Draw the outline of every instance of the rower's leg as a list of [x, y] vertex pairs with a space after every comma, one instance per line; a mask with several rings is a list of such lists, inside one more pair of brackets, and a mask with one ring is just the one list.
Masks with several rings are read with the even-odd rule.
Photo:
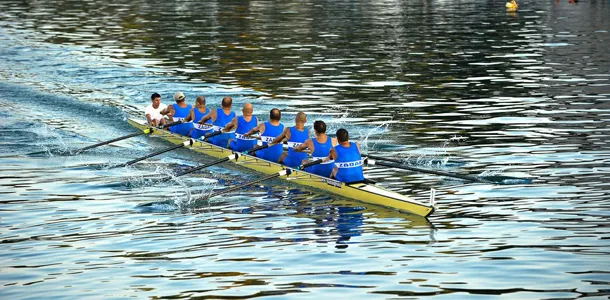
[[281, 164], [285, 163], [284, 162], [284, 160], [288, 154], [287, 152], [283, 152], [278, 161]]

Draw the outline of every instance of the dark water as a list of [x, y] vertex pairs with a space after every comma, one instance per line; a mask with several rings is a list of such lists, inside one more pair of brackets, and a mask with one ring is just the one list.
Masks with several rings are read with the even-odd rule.
[[[507, 12], [501, 1], [22, 1], [0, 1], [0, 275], [0, 298], [246, 298], [267, 296], [281, 298], [406, 298], [607, 299], [610, 295], [609, 190], [610, 126], [610, 5], [609, 1], [521, 1], [518, 12]], [[386, 187], [426, 202], [430, 188], [437, 189], [437, 211], [428, 220], [273, 181], [193, 206], [194, 195], [256, 179], [257, 174], [219, 166], [187, 178], [152, 185], [147, 179], [149, 174], [163, 174], [209, 161], [184, 149], [123, 169], [104, 168], [170, 146], [161, 140], [139, 137], [74, 156], [56, 154], [134, 132], [125, 121], [127, 117], [142, 117], [151, 92], [160, 92], [166, 104], [179, 89], [191, 100], [204, 94], [213, 109], [226, 94], [234, 98], [236, 108], [249, 101], [261, 117], [273, 106], [282, 109], [288, 125], [297, 111], [306, 111], [310, 120], [325, 119], [332, 131], [345, 126], [367, 153], [405, 158], [419, 167], [472, 175], [510, 175], [533, 178], [532, 184], [493, 185], [378, 168], [367, 170], [367, 175]], [[138, 210], [138, 204], [171, 199], [180, 205]], [[36, 156], [22, 154], [49, 150]]]

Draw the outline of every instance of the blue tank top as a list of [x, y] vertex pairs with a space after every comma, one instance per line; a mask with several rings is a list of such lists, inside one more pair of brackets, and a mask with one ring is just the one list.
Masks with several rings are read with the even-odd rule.
[[[206, 108], [206, 112], [202, 113], [196, 108], [194, 108], [194, 118], [193, 125], [195, 129], [191, 132], [191, 137], [198, 139], [199, 138], [212, 131], [212, 127], [204, 125], [198, 123], [205, 115], [209, 114], [210, 110], [209, 108]], [[211, 120], [207, 120], [206, 124], [211, 124]]]
[[[217, 108], [216, 113], [217, 117], [213, 122], [213, 131], [218, 131], [225, 127], [225, 126], [235, 118], [235, 113], [231, 111], [228, 115], [225, 114], [222, 108]], [[227, 147], [228, 141], [230, 138], [234, 138], [234, 133], [224, 133], [213, 137], [208, 140], [212, 144], [223, 147]]]
[[293, 126], [289, 128], [290, 132], [290, 138], [287, 143], [288, 145], [288, 154], [284, 160], [284, 164], [289, 167], [293, 168], [297, 167], [302, 164], [302, 161], [308, 157], [307, 153], [294, 151], [293, 147], [294, 148], [300, 145], [306, 141], [309, 137], [309, 133], [306, 127], [303, 131], [300, 131]]
[[335, 146], [334, 148], [337, 153], [337, 157], [335, 161], [335, 166], [339, 169], [336, 175], [336, 179], [343, 182], [351, 182], [364, 180], [362, 163], [362, 159], [357, 147], [355, 143], [350, 142], [350, 146], [346, 147], [339, 145]]
[[[261, 139], [264, 145], [265, 145], [271, 142], [278, 136], [282, 134], [284, 130], [284, 125], [279, 123], [276, 127], [269, 122], [265, 122], [265, 131], [261, 133]], [[256, 156], [269, 161], [275, 162], [279, 162], [278, 161], [283, 152], [283, 144], [278, 144], [262, 150], [257, 151]]]
[[231, 149], [238, 151], [244, 151], [249, 150], [255, 147], [257, 142], [257, 138], [246, 137], [243, 135], [258, 125], [258, 121], [257, 117], [253, 116], [249, 122], [245, 120], [243, 116], [240, 116], [236, 119], [238, 120], [238, 124], [237, 128], [235, 132], [235, 140], [231, 144]]
[[[312, 160], [317, 160], [322, 159], [328, 157], [332, 148], [333, 148], [332, 143], [332, 138], [327, 136], [327, 141], [323, 144], [318, 142], [316, 138], [312, 139], [314, 150], [312, 153]], [[306, 169], [306, 171], [322, 176], [329, 177], [335, 165], [334, 161], [328, 161], [321, 164], [315, 165]]]
[[[193, 105], [188, 104], [185, 108], [181, 108], [177, 103], [172, 104], [175, 111], [173, 118], [174, 121], [180, 121], [184, 119], [189, 115]], [[177, 125], [170, 127], [170, 131], [178, 134], [188, 136], [190, 132], [194, 125], [190, 122], [189, 123], [185, 123]]]

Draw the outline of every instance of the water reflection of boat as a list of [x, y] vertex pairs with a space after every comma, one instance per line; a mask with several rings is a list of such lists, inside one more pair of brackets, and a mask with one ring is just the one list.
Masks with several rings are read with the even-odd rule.
[[[358, 183], [348, 184], [300, 170], [291, 170], [291, 172], [281, 178], [293, 183], [306, 186], [325, 191], [345, 197], [367, 203], [388, 207], [426, 217], [434, 211], [433, 205], [418, 202], [406, 196], [383, 188], [373, 183], [364, 182]], [[285, 166], [275, 163], [267, 161], [245, 154], [240, 153], [234, 157], [237, 159], [228, 160], [237, 165], [266, 174], [275, 174], [285, 169]], [[226, 158], [235, 153], [231, 150], [220, 147], [198, 140], [194, 140], [191, 149], [215, 158]], [[190, 138], [172, 133], [167, 130], [155, 129], [153, 134], [175, 144], [182, 144]], [[149, 126], [142, 120], [129, 119], [127, 123], [143, 131], [149, 129]]]

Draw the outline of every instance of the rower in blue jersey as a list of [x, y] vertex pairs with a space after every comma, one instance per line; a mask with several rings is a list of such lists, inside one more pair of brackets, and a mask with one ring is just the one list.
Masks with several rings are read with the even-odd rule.
[[[169, 106], [160, 113], [166, 115], [170, 118], [170, 122], [183, 121], [189, 116], [192, 106], [186, 103], [186, 99], [185, 95], [181, 92], [175, 92], [174, 97], [175, 103]], [[193, 127], [192, 123], [188, 122], [170, 127], [170, 131], [181, 135], [187, 136]]]
[[[232, 107], [232, 98], [228, 96], [222, 98], [221, 107], [210, 111], [211, 112], [198, 121], [199, 124], [204, 124], [210, 120], [212, 121], [213, 131], [220, 131], [236, 117], [235, 113], [231, 111]], [[228, 140], [234, 137], [234, 133], [223, 133], [223, 134], [212, 137], [208, 139], [208, 142], [218, 146], [224, 147], [228, 147]]]
[[228, 131], [235, 127], [235, 138], [229, 141], [229, 148], [233, 150], [240, 152], [249, 150], [253, 148], [257, 145], [257, 139], [244, 135], [247, 133], [258, 125], [258, 118], [255, 116], [253, 116], [253, 106], [249, 103], [245, 103], [242, 109], [242, 116], [236, 117], [230, 123], [225, 126], [224, 131]]
[[286, 128], [282, 134], [275, 138], [272, 143], [276, 144], [281, 143], [282, 140], [287, 140], [288, 152], [284, 152], [280, 157], [278, 162], [282, 163], [291, 168], [295, 168], [302, 164], [302, 161], [307, 159], [307, 153], [299, 152], [295, 151], [294, 149], [309, 139], [309, 131], [304, 127], [307, 120], [305, 112], [298, 112], [295, 118], [295, 126]]
[[[328, 157], [332, 148], [337, 145], [337, 140], [326, 135], [326, 124], [320, 120], [315, 121], [313, 126], [316, 137], [312, 139], [307, 140], [302, 144], [293, 149], [298, 152], [308, 149], [311, 151], [312, 161], [324, 159]], [[306, 171], [325, 177], [329, 177], [335, 166], [334, 161], [328, 160], [323, 163], [306, 168]]]
[[335, 178], [339, 181], [350, 183], [364, 180], [361, 154], [359, 145], [355, 142], [350, 142], [348, 131], [342, 128], [336, 132], [338, 145], [331, 149], [330, 158], [335, 160], [335, 167], [331, 174], [331, 178]]
[[[269, 121], [260, 124], [246, 133], [248, 137], [257, 132], [260, 132], [261, 140], [264, 146], [265, 145], [272, 143], [275, 138], [282, 134], [284, 130], [284, 125], [280, 124], [281, 117], [281, 113], [279, 109], [273, 108], [270, 112]], [[263, 159], [274, 162], [278, 162], [283, 151], [283, 144], [277, 144], [269, 147], [265, 149], [258, 150], [254, 155]]]
[[204, 96], [198, 96], [196, 99], [195, 107], [192, 108], [190, 114], [185, 120], [185, 122], [194, 122], [191, 130], [189, 135], [193, 138], [199, 139], [201, 137], [211, 132], [212, 132], [212, 125], [210, 120], [203, 124], [197, 122], [210, 113], [210, 109], [206, 107], [206, 100]]

